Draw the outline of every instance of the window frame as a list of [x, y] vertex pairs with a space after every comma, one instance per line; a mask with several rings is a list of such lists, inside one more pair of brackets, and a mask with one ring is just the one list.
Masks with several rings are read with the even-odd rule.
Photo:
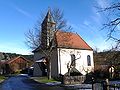
[[91, 56], [89, 55], [87, 55], [87, 65], [90, 66], [91, 66]]

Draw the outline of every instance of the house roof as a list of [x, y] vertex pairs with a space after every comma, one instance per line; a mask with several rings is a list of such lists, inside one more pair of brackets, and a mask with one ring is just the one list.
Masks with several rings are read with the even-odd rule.
[[56, 34], [55, 33], [57, 47], [70, 48], [83, 49], [88, 50], [92, 50], [92, 48], [82, 39], [79, 35], [74, 33], [61, 31], [57, 31]]
[[25, 61], [30, 62], [30, 61], [25, 58], [21, 56], [17, 56], [19, 57], [16, 57], [12, 59], [5, 62], [7, 64], [9, 64], [13, 62], [19, 58], [23, 58]]

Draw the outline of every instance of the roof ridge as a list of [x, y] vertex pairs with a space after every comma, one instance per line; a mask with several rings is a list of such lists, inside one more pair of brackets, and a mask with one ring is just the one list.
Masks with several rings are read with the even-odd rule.
[[5, 62], [8, 63], [8, 64], [21, 57], [22, 58], [29, 62], [31, 62], [22, 56], [18, 56], [14, 58], [7, 61]]

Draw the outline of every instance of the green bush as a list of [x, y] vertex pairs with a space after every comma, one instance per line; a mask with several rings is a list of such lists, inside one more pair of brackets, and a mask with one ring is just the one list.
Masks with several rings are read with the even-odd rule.
[[5, 76], [1, 75], [0, 76], [0, 81], [7, 79], [6, 78]]
[[18, 75], [16, 74], [21, 74], [21, 70], [18, 70], [14, 72], [12, 73], [15, 74]]

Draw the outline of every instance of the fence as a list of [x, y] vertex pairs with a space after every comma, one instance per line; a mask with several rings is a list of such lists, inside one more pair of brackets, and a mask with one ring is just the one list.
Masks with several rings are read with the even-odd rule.
[[109, 87], [110, 90], [120, 90], [120, 85], [119, 85], [113, 84], [115, 85], [110, 85], [106, 86]]
[[120, 90], [120, 83], [116, 84], [118, 83], [114, 84], [111, 84], [108, 80], [107, 78], [105, 81], [100, 82], [96, 82], [92, 83], [92, 90]]

